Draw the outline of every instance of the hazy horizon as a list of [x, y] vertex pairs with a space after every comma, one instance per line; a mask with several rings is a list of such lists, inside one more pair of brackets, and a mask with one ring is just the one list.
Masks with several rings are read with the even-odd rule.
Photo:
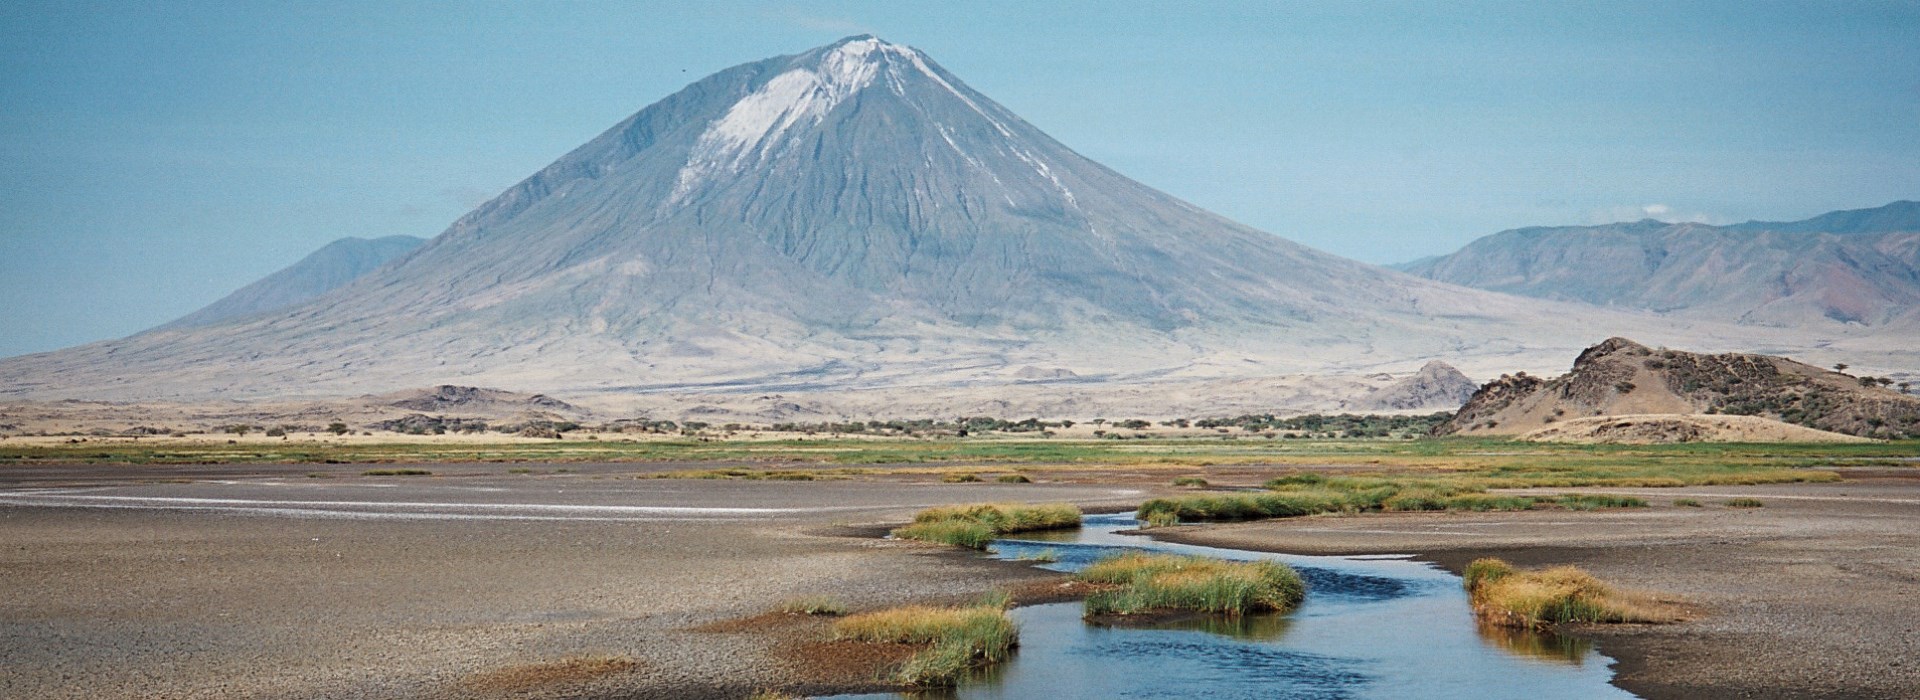
[[11, 5], [1, 9], [0, 148], [10, 164], [0, 194], [0, 287], [11, 302], [0, 313], [0, 357], [124, 336], [186, 314], [341, 237], [435, 236], [455, 218], [620, 120], [713, 71], [866, 32], [915, 47], [1068, 146], [1139, 181], [1265, 231], [1363, 262], [1389, 263], [1453, 251], [1474, 238], [1512, 227], [1654, 218], [1703, 221], [1792, 220], [1920, 196], [1920, 3], [1616, 7], [1605, 16], [1518, 4], [1282, 7], [1220, 4], [1176, 16], [1096, 4], [901, 10], [880, 4], [723, 5], [637, 10], [621, 5], [376, 5], [183, 7]]

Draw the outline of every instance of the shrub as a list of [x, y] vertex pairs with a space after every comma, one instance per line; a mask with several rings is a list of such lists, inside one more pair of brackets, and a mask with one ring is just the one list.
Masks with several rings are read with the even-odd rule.
[[1287, 611], [1298, 605], [1305, 595], [1305, 583], [1292, 568], [1274, 561], [1235, 562], [1206, 557], [1159, 554], [1129, 553], [1101, 559], [1077, 575], [1081, 581], [1119, 586], [1112, 590], [1096, 592], [1084, 601], [1087, 615], [1119, 614], [1124, 615], [1170, 610], [1185, 610], [1232, 615], [1264, 611]]
[[1641, 596], [1619, 592], [1578, 568], [1566, 566], [1537, 571], [1521, 571], [1498, 559], [1480, 559], [1469, 564], [1463, 578], [1476, 614], [1488, 623], [1505, 626], [1538, 628], [1561, 623], [1659, 622], [1671, 619], [1659, 607]]
[[1764, 503], [1760, 500], [1748, 497], [1741, 497], [1727, 500], [1724, 504], [1728, 507], [1739, 508], [1757, 508], [1764, 507]]
[[1209, 482], [1203, 478], [1195, 476], [1188, 476], [1175, 478], [1172, 482], [1172, 486], [1182, 487], [1204, 488], [1209, 486]]
[[995, 482], [1002, 483], [1033, 483], [1030, 478], [1021, 474], [1005, 474], [997, 477]]
[[946, 483], [976, 483], [982, 481], [977, 475], [970, 473], [961, 473], [959, 474], [950, 474], [943, 477], [942, 481]]

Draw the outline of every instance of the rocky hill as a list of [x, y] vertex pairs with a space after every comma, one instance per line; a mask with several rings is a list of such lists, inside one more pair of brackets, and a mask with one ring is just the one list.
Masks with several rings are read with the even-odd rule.
[[1903, 201], [1872, 209], [1834, 212], [1798, 222], [1752, 222], [1725, 227], [1647, 220], [1598, 226], [1523, 228], [1481, 238], [1454, 254], [1407, 263], [1400, 269], [1426, 278], [1514, 294], [1772, 326], [1799, 327], [1838, 324], [1893, 327], [1908, 333], [1920, 328], [1920, 203]]
[[1524, 435], [1556, 423], [1597, 416], [1683, 415], [1692, 414], [1756, 416], [1823, 431], [1875, 438], [1920, 437], [1920, 399], [1869, 377], [1858, 377], [1773, 356], [1737, 353], [1707, 354], [1651, 348], [1617, 336], [1581, 352], [1569, 373], [1551, 380], [1522, 373], [1504, 376], [1481, 387], [1451, 421], [1437, 428], [1436, 434], [1483, 435]]
[[1361, 411], [1451, 410], [1462, 406], [1473, 394], [1479, 385], [1457, 369], [1443, 361], [1433, 360], [1424, 365], [1415, 374], [1397, 379], [1392, 383], [1374, 390], [1353, 403], [1351, 409]]

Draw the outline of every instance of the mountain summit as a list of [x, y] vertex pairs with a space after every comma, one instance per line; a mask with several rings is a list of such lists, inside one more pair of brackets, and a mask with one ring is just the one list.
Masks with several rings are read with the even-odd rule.
[[[501, 386], [540, 391], [787, 390], [1014, 381], [1020, 366], [1066, 367], [1080, 381], [1249, 376], [1289, 371], [1404, 365], [1440, 355], [1508, 358], [1520, 351], [1563, 352], [1582, 339], [1568, 315], [1547, 305], [1416, 278], [1326, 254], [1232, 222], [1120, 175], [1060, 144], [912, 48], [860, 35], [813, 50], [727, 68], [647, 107], [471, 212], [421, 247], [329, 293], [290, 306], [0, 363], [0, 397], [191, 397], [361, 393], [438, 384]], [[1616, 332], [1650, 333], [1628, 317], [1602, 314], [1581, 325], [1628, 323]]]

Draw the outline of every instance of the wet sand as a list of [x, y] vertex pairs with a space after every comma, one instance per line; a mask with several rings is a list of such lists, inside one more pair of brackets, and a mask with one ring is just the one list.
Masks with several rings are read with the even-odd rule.
[[[1526, 566], [1576, 564], [1611, 582], [1683, 601], [1692, 619], [1672, 625], [1590, 626], [1577, 631], [1598, 641], [1602, 652], [1618, 659], [1616, 685], [1648, 698], [1920, 698], [1920, 472], [1856, 472], [1848, 483], [1596, 491], [1643, 495], [1654, 507], [1586, 513], [1539, 511], [1518, 513], [1382, 514], [1180, 527], [1155, 532], [1157, 538], [1188, 543], [1303, 554], [1414, 553], [1458, 573], [1473, 558], [1495, 555]], [[1720, 503], [1737, 495], [1762, 499], [1763, 508], [1726, 508]], [[1673, 507], [1673, 498], [1700, 499], [1705, 508]]]

